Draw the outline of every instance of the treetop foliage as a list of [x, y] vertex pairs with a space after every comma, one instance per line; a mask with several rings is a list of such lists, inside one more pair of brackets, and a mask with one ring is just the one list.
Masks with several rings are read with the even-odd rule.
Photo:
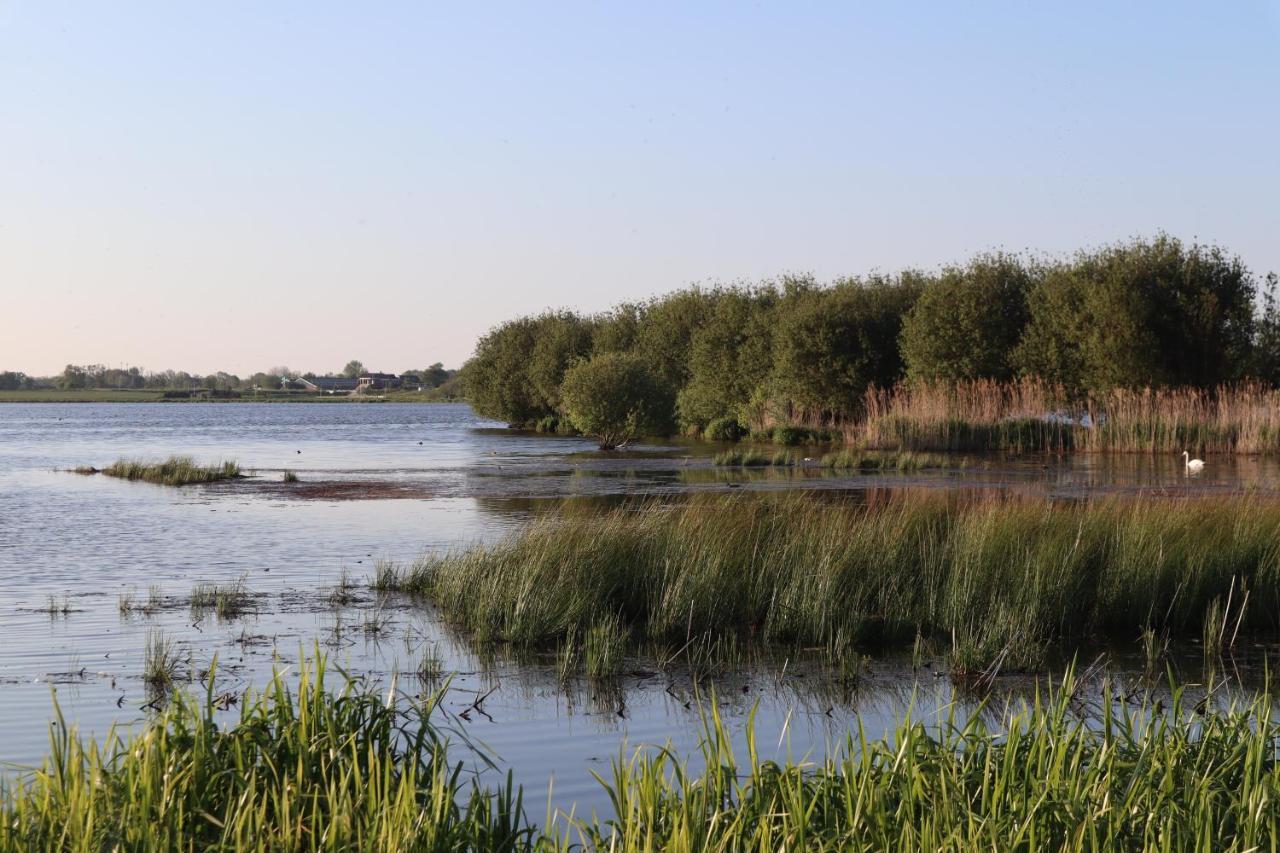
[[[1273, 275], [1262, 287], [1239, 259], [1218, 246], [1187, 244], [1161, 233], [1049, 261], [991, 252], [931, 273], [916, 270], [841, 279], [824, 286], [804, 276], [739, 286], [690, 287], [641, 303], [626, 303], [595, 317], [557, 310], [505, 322], [483, 337], [463, 373], [469, 399], [480, 414], [520, 425], [575, 420], [567, 409], [564, 382], [575, 366], [611, 354], [629, 354], [628, 370], [641, 364], [669, 398], [668, 420], [684, 432], [701, 433], [715, 421], [717, 433], [776, 424], [835, 424], [859, 417], [867, 389], [905, 382], [1040, 377], [1082, 397], [1119, 387], [1210, 386], [1247, 378], [1280, 381], [1280, 318]], [[619, 372], [621, 361], [600, 362]]]

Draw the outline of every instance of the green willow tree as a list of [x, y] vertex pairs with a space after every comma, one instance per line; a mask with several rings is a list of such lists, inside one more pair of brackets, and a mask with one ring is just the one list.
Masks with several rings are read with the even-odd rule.
[[638, 355], [627, 353], [606, 353], [578, 362], [567, 370], [561, 390], [565, 415], [576, 430], [596, 439], [600, 448], [608, 450], [623, 447], [640, 435], [665, 435], [670, 433], [672, 404], [670, 391]]
[[1021, 337], [1028, 318], [1027, 295], [1037, 274], [1014, 256], [1003, 254], [979, 255], [963, 267], [950, 267], [944, 270], [936, 282], [924, 289], [904, 322], [901, 338], [902, 355], [910, 378], [921, 380], [1009, 379], [1014, 375], [1013, 352]]

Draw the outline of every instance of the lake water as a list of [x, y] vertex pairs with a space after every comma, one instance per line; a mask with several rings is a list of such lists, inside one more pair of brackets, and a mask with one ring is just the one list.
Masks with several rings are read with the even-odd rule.
[[[976, 458], [964, 469], [889, 476], [793, 471], [728, 471], [711, 466], [712, 446], [684, 443], [638, 446], [624, 453], [600, 454], [584, 439], [519, 434], [479, 418], [465, 405], [333, 404], [0, 404], [0, 763], [34, 765], [46, 754], [53, 696], [83, 732], [145, 720], [151, 699], [141, 677], [147, 634], [158, 630], [175, 639], [198, 672], [218, 657], [219, 690], [242, 690], [319, 646], [335, 662], [386, 687], [396, 673], [412, 673], [425, 649], [436, 649], [453, 677], [444, 705], [456, 713], [489, 694], [462, 725], [526, 786], [530, 812], [540, 818], [549, 779], [557, 806], [587, 810], [607, 807], [589, 771], [605, 772], [620, 750], [670, 741], [678, 750], [692, 751], [701, 728], [693, 678], [677, 669], [663, 674], [648, 659], [629, 660], [618, 690], [600, 690], [584, 682], [560, 685], [551, 660], [516, 661], [481, 653], [443, 627], [429, 607], [397, 597], [379, 599], [362, 587], [353, 590], [354, 601], [334, 606], [329, 595], [344, 575], [364, 585], [377, 559], [411, 560], [420, 554], [495, 539], [566, 500], [608, 503], [629, 495], [724, 489], [730, 483], [745, 489], [1001, 489], [1071, 498], [1098, 492], [1278, 491], [1280, 464], [1260, 459], [1213, 460], [1203, 477], [1183, 477], [1180, 456]], [[974, 697], [956, 696], [935, 657], [916, 672], [908, 655], [872, 659], [856, 688], [840, 688], [813, 661], [768, 659], [747, 662], [707, 683], [729, 726], [739, 732], [754, 707], [762, 753], [779, 758], [822, 754], [858, 719], [877, 737], [912, 706], [920, 716], [957, 703], [963, 714], [978, 707]], [[104, 466], [119, 457], [160, 458], [176, 453], [210, 462], [232, 458], [256, 476], [232, 483], [174, 488], [65, 473], [77, 465]], [[254, 613], [224, 622], [177, 605], [124, 615], [117, 604], [122, 593], [145, 599], [153, 586], [170, 602], [183, 599], [196, 583], [243, 579], [254, 594]], [[1030, 689], [1030, 678], [999, 679], [996, 702]], [[1241, 666], [1250, 672], [1269, 650], [1256, 648]], [[300, 475], [296, 488], [279, 482], [286, 468]], [[411, 693], [421, 688], [403, 674], [397, 684]], [[1122, 654], [1112, 668], [1123, 677]]]

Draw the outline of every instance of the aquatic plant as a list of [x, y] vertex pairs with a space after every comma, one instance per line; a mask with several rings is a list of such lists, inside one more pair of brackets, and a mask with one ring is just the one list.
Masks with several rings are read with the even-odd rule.
[[1165, 710], [1127, 706], [1104, 690], [1099, 720], [1083, 722], [1070, 711], [1076, 686], [1069, 684], [991, 727], [977, 713], [963, 720], [953, 715], [936, 723], [906, 718], [884, 739], [872, 740], [860, 724], [829, 757], [810, 763], [763, 760], [749, 723], [743, 759], [714, 704], [708, 706], [698, 765], [713, 769], [700, 773], [669, 750], [641, 750], [615, 761], [610, 776], [602, 780], [614, 814], [571, 823], [566, 837], [588, 849], [811, 850], [1136, 850], [1195, 849], [1210, 840], [1216, 849], [1265, 849], [1280, 841], [1280, 776], [1274, 748], [1279, 732], [1266, 700], [1220, 713], [1192, 707], [1178, 690]]
[[294, 471], [286, 469], [283, 473], [282, 478], [282, 482], [288, 484], [299, 483], [299, 477]]
[[[944, 717], [904, 718], [885, 737], [872, 737], [859, 720], [827, 756], [814, 760], [772, 760], [762, 755], [751, 717], [741, 737], [731, 734], [713, 697], [699, 706], [704, 726], [698, 752], [683, 759], [668, 748], [641, 748], [618, 758], [600, 782], [611, 808], [588, 817], [550, 811], [541, 828], [530, 822], [511, 776], [491, 788], [466, 773], [467, 761], [487, 767], [492, 762], [446, 715], [439, 692], [417, 700], [346, 681], [330, 690], [324, 657], [300, 662], [296, 690], [277, 672], [262, 693], [217, 694], [212, 675], [198, 698], [180, 691], [145, 725], [111, 732], [101, 744], [68, 727], [56, 705], [48, 756], [39, 770], [0, 781], [0, 849], [529, 850], [774, 850], [1271, 849], [1280, 843], [1280, 766], [1274, 750], [1280, 731], [1266, 697], [1221, 711], [1174, 688], [1168, 702], [1127, 704], [1104, 686], [1090, 701], [1098, 710], [1086, 720], [1073, 711], [1084, 688], [1070, 676], [1025, 706], [961, 715], [953, 703]], [[224, 722], [219, 715], [239, 704], [239, 714]]]
[[190, 457], [173, 456], [162, 462], [149, 462], [121, 459], [101, 470], [101, 474], [133, 481], [143, 481], [156, 484], [175, 486], [222, 481], [242, 476], [239, 466], [233, 461], [227, 461], [211, 466], [200, 466]]
[[965, 499], [928, 492], [864, 503], [823, 495], [702, 494], [674, 506], [643, 500], [604, 514], [565, 512], [543, 516], [503, 542], [423, 559], [397, 580], [398, 588], [426, 595], [456, 624], [488, 639], [554, 647], [573, 629], [583, 637], [604, 614], [616, 614], [632, 637], [679, 647], [695, 636], [736, 634], [776, 645], [826, 646], [838, 635], [860, 646], [911, 640], [918, 634], [945, 639], [956, 672], [984, 671], [994, 662], [1013, 668], [1038, 666], [1049, 646], [1107, 636], [1130, 642], [1144, 626], [1173, 637], [1199, 637], [1210, 601], [1246, 586], [1253, 594], [1247, 611], [1235, 602], [1228, 639], [1240, 630], [1280, 631], [1280, 502], [1254, 497], [1174, 500], [1106, 498], [1077, 502], [1011, 498]]
[[167, 688], [188, 675], [187, 659], [172, 638], [159, 629], [148, 631], [144, 647], [143, 680], [150, 687]]
[[241, 615], [249, 609], [253, 597], [247, 587], [247, 577], [243, 576], [227, 584], [207, 583], [199, 583], [193, 588], [189, 601], [190, 609], [197, 614], [212, 610], [219, 619], [230, 619]]
[[483, 790], [464, 778], [464, 764], [450, 762], [449, 742], [483, 764], [488, 756], [470, 748], [461, 732], [443, 727], [438, 694], [419, 701], [359, 690], [349, 680], [335, 691], [328, 690], [324, 658], [300, 663], [296, 690], [277, 673], [262, 692], [233, 696], [241, 711], [226, 723], [215, 716], [229, 701], [214, 690], [212, 675], [203, 696], [195, 699], [178, 690], [146, 726], [111, 732], [102, 743], [79, 736], [58, 713], [48, 755], [41, 770], [0, 783], [0, 850], [314, 850], [511, 850], [527, 848], [535, 831], [524, 815], [520, 794], [509, 781], [495, 790]]
[[432, 642], [424, 643], [419, 655], [415, 669], [415, 674], [424, 685], [437, 683], [443, 676], [444, 668], [444, 661], [437, 644]]
[[968, 461], [962, 457], [930, 453], [923, 453], [907, 451], [887, 453], [845, 449], [823, 455], [817, 462], [824, 467], [839, 470], [883, 471], [896, 471], [901, 472], [927, 469], [958, 468], [966, 467]]
[[609, 615], [598, 620], [586, 630], [583, 653], [588, 677], [596, 679], [614, 677], [620, 672], [627, 643], [626, 629], [621, 620], [615, 615]]

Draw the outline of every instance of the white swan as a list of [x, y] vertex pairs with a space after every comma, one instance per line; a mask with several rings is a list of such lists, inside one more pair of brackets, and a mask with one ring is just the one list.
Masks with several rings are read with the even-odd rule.
[[1202, 471], [1205, 465], [1204, 461], [1200, 459], [1191, 459], [1188, 451], [1183, 452], [1185, 468], [1188, 473], [1198, 473]]

